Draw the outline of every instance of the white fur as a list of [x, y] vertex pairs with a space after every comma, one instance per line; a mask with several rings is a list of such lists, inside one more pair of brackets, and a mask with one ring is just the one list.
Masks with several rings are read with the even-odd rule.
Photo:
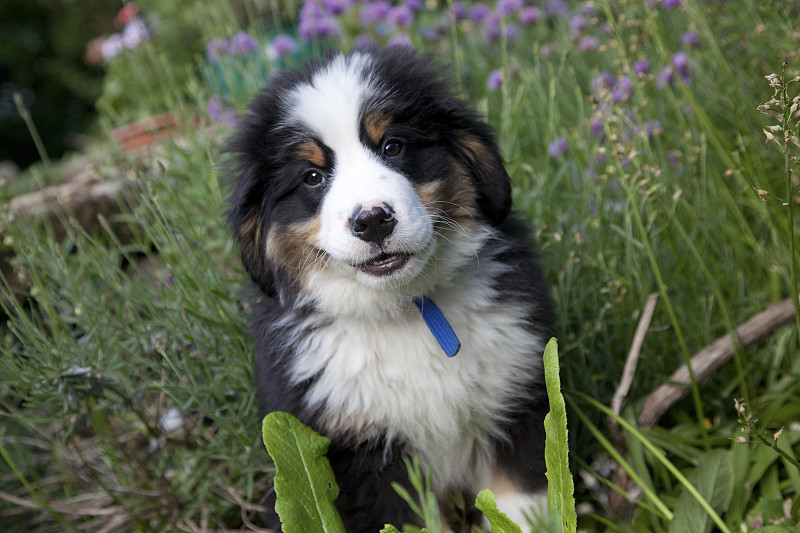
[[[522, 385], [540, 369], [530, 356], [542, 350], [542, 341], [522, 327], [528, 310], [497, 301], [490, 280], [507, 268], [468, 245], [466, 234], [455, 234], [442, 249], [442, 279], [427, 295], [438, 304], [462, 342], [462, 349], [454, 358], [447, 358], [409, 298], [350, 282], [327, 269], [315, 272], [312, 293], [318, 308], [330, 308], [338, 318], [316, 328], [301, 339], [292, 377], [298, 382], [317, 376], [305, 399], [311, 408], [336, 413], [350, 421], [369, 424], [390, 438], [401, 438], [424, 463], [436, 466], [434, 474], [437, 490], [475, 487], [493, 460], [489, 438], [497, 436], [504, 412], [518, 399]], [[451, 261], [460, 259], [461, 267], [449, 272], [448, 254]]]

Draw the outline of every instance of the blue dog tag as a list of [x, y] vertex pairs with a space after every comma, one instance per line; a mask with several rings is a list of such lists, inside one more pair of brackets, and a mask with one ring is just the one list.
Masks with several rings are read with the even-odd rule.
[[448, 357], [452, 357], [456, 355], [460, 349], [461, 343], [447, 320], [439, 308], [430, 298], [424, 297], [415, 297], [413, 300], [421, 314], [423, 319], [439, 344]]

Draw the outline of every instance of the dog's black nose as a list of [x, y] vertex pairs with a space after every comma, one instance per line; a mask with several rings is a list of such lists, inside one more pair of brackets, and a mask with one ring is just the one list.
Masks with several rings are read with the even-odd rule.
[[351, 220], [351, 229], [354, 235], [363, 240], [369, 242], [373, 242], [380, 245], [392, 232], [396, 224], [396, 220], [390, 207], [385, 204], [381, 204], [370, 209], [357, 209]]

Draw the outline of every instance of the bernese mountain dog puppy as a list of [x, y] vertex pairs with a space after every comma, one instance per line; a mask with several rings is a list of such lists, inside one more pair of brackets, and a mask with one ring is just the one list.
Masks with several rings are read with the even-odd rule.
[[246, 268], [259, 290], [253, 306], [257, 398], [262, 412], [287, 411], [331, 440], [328, 457], [341, 490], [335, 504], [349, 533], [378, 531], [386, 524], [418, 523], [418, 519], [392, 487], [392, 481], [409, 486], [404, 458], [415, 456], [432, 471], [436, 495], [492, 488], [500, 508], [517, 521], [545, 495], [543, 418], [548, 409], [543, 382], [542, 351], [555, 329], [549, 297], [525, 226], [510, 216], [511, 185], [490, 128], [456, 94], [440, 68], [406, 46], [391, 47], [331, 56], [299, 70], [281, 71], [253, 101], [230, 140], [230, 191], [228, 216]]

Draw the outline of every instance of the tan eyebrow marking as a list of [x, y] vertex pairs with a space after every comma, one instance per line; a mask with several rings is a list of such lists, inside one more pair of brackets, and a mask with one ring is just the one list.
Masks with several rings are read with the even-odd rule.
[[379, 144], [384, 137], [388, 128], [391, 123], [391, 117], [383, 111], [376, 111], [367, 115], [364, 120], [364, 125], [365, 131], [369, 139], [375, 144]]
[[326, 165], [326, 159], [325, 154], [321, 146], [315, 140], [307, 140], [295, 145], [294, 150], [295, 154], [300, 158], [307, 161], [320, 168], [324, 168]]

